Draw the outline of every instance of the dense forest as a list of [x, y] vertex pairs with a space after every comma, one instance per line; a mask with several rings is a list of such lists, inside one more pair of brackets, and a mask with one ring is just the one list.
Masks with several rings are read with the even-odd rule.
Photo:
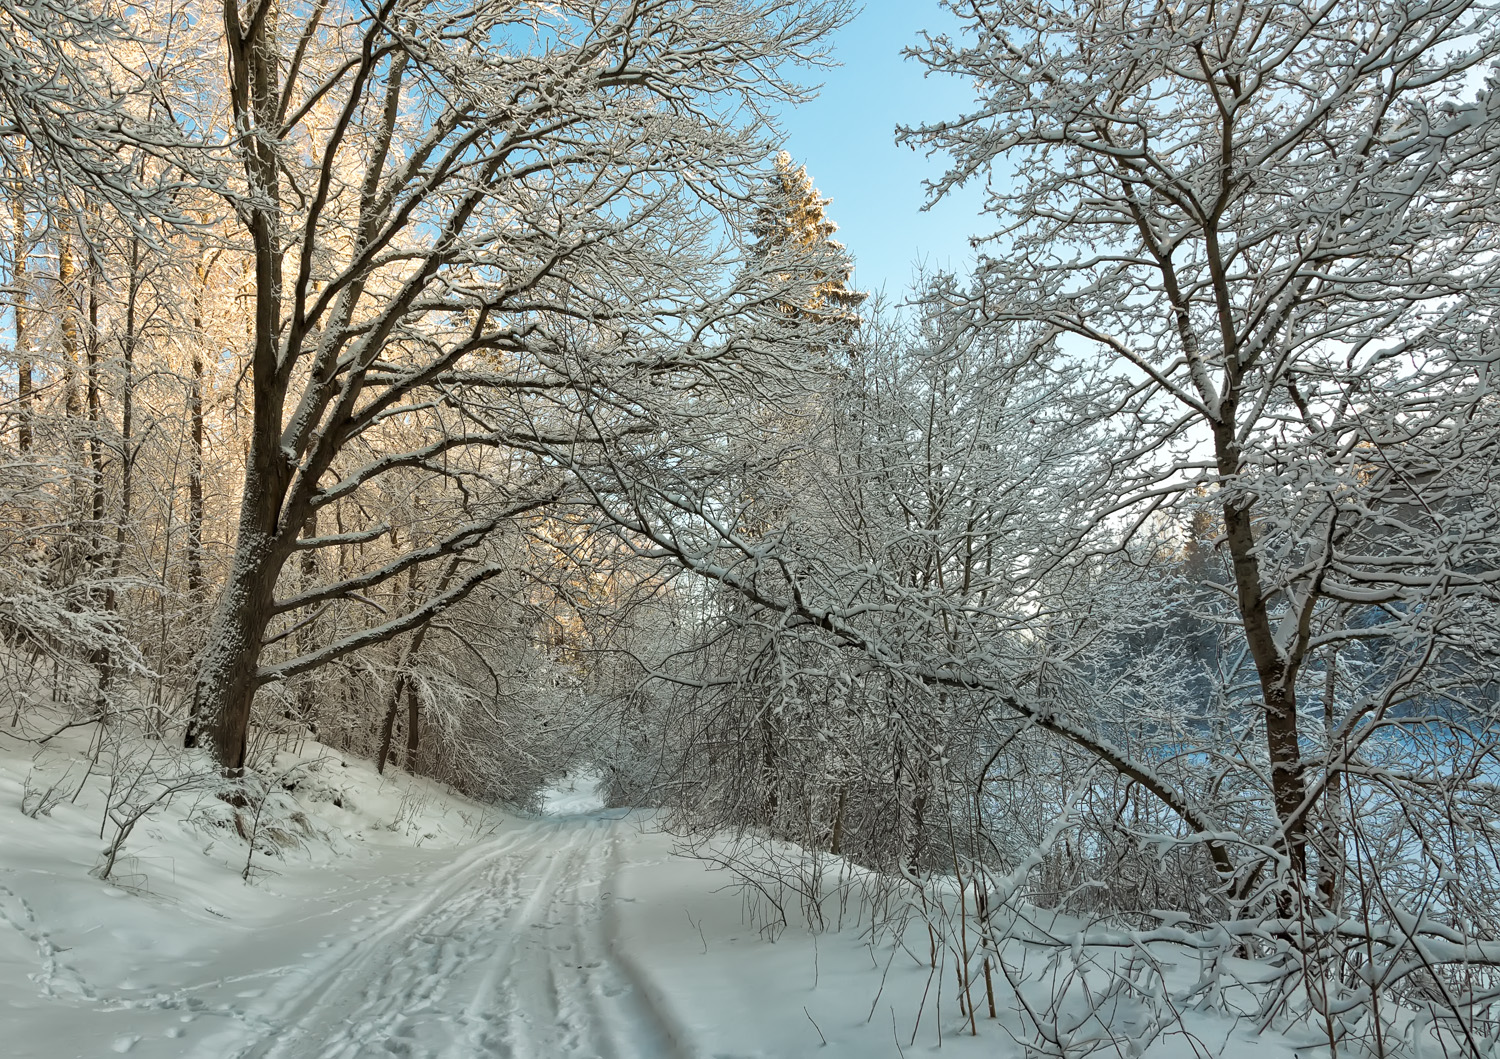
[[[602, 769], [612, 805], [653, 808], [686, 845], [740, 874], [764, 923], [827, 916], [826, 891], [853, 888], [879, 922], [919, 919], [972, 1028], [1024, 994], [1028, 1049], [1057, 1057], [1148, 1046], [1187, 1008], [1236, 1003], [1256, 1025], [1296, 1030], [1336, 1054], [1494, 1056], [1500, 1041], [1500, 164], [1500, 21], [1472, 0], [946, 0], [961, 30], [913, 41], [909, 60], [973, 88], [970, 109], [893, 135], [946, 167], [930, 198], [984, 188], [977, 267], [872, 297], [853, 282], [856, 247], [836, 240], [837, 198], [786, 152], [775, 114], [808, 97], [834, 32], [858, 15], [848, 0], [227, 0], [223, 3], [0, 0], [0, 724], [13, 742], [89, 729], [93, 769], [120, 777], [114, 849], [174, 791], [211, 788], [233, 819], [253, 817], [277, 786], [276, 754], [309, 741], [521, 806], [570, 768]], [[1174, 944], [1203, 969], [1192, 990], [1171, 989], [1154, 943]], [[1112, 1016], [1124, 997], [1146, 1014], [1128, 1026]]]

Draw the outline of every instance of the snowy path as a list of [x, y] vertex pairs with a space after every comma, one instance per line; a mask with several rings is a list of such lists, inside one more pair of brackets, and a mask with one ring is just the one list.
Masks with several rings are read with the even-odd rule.
[[374, 925], [334, 946], [323, 958], [285, 968], [275, 987], [241, 1015], [254, 1034], [236, 1045], [216, 1034], [190, 1055], [255, 1059], [354, 1059], [367, 1056], [419, 1056], [446, 1059], [492, 1056], [525, 1059], [574, 1056], [613, 1059], [666, 1059], [678, 1053], [662, 1020], [616, 956], [609, 909], [620, 841], [637, 830], [634, 822], [603, 814], [529, 823], [465, 855], [417, 891], [423, 895], [405, 906], [390, 904], [371, 910]]
[[[956, 1000], [951, 964], [932, 968], [927, 937], [871, 932], [857, 896], [824, 903], [831, 931], [817, 935], [795, 920], [768, 943], [765, 898], [748, 899], [732, 873], [683, 855], [649, 811], [600, 810], [596, 775], [582, 773], [543, 793], [550, 816], [519, 818], [410, 776], [378, 776], [368, 764], [318, 747], [298, 792], [310, 841], [281, 857], [257, 856], [252, 881], [244, 882], [246, 848], [237, 838], [195, 821], [195, 803], [175, 804], [139, 828], [114, 879], [94, 878], [104, 779], [40, 820], [16, 812], [35, 760], [29, 752], [6, 755], [0, 743], [0, 1058], [9, 1059], [524, 1059], [1016, 1059], [1026, 1053], [1021, 1005], [1002, 994], [999, 1024], [985, 1020], [975, 1038]], [[1193, 1014], [1193, 1036], [1164, 1036], [1147, 1059], [1204, 1059], [1200, 1041], [1213, 1039], [1225, 1059], [1295, 1059], [1294, 1046], [1234, 1022]], [[85, 736], [59, 760], [76, 767], [86, 754]]]
[[[25, 857], [0, 844], [0, 1057], [25, 1059], [307, 1059], [892, 1059], [1021, 1056], [1014, 1006], [972, 1038], [945, 982], [921, 957], [926, 945], [872, 947], [860, 926], [817, 936], [791, 926], [771, 945], [751, 920], [731, 876], [673, 854], [673, 838], [653, 828], [650, 814], [600, 811], [540, 819], [501, 818], [496, 836], [437, 850], [394, 845], [288, 869], [257, 884], [185, 876], [209, 861], [189, 853], [172, 901], [130, 894], [87, 877], [86, 866], [55, 857], [56, 830], [40, 824], [19, 833], [43, 840]], [[1202, 1059], [1178, 1036], [1152, 1050], [1153, 1059]], [[1249, 1029], [1207, 1021], [1196, 1028], [1200, 1036], [1249, 1038]], [[1260, 1037], [1253, 1042], [1258, 1059], [1293, 1059], [1293, 1050]]]

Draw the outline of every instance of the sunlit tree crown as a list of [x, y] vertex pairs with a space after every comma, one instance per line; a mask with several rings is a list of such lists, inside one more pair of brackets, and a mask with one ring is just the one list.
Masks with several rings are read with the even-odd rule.
[[821, 195], [804, 167], [796, 164], [785, 150], [777, 155], [774, 175], [768, 182], [752, 228], [754, 256], [788, 277], [804, 271], [813, 281], [812, 293], [802, 304], [785, 306], [787, 314], [823, 322], [859, 324], [858, 306], [869, 296], [850, 287], [854, 263], [843, 244], [831, 238], [838, 228], [825, 212], [832, 200]]

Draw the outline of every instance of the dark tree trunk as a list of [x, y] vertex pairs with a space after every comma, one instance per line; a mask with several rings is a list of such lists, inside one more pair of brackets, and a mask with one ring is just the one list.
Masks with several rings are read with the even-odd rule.
[[200, 726], [210, 732], [210, 744], [220, 765], [233, 775], [244, 768], [264, 630], [272, 617], [275, 584], [291, 552], [291, 544], [311, 510], [303, 503], [301, 512], [283, 511], [294, 467], [279, 444], [288, 379], [279, 371], [283, 249], [278, 220], [279, 176], [274, 144], [279, 96], [279, 56], [268, 5], [254, 7], [249, 23], [242, 22], [237, 0], [226, 0], [224, 11], [232, 103], [238, 120], [257, 131], [245, 138], [242, 159], [250, 188], [260, 201], [245, 210], [254, 258], [254, 311], [250, 370], [253, 407], [250, 443], [234, 553], [226, 582], [197, 661], [186, 743], [195, 744]]
[[[122, 544], [127, 511], [122, 511], [116, 530], [113, 555], [107, 559], [108, 550], [104, 537], [106, 506], [103, 447], [104, 422], [101, 390], [100, 371], [99, 290], [102, 274], [102, 265], [93, 249], [92, 239], [98, 234], [85, 231], [84, 235], [88, 257], [87, 301], [85, 355], [86, 377], [87, 442], [90, 476], [92, 553], [90, 563], [95, 575], [105, 573], [111, 578], [117, 576], [120, 568], [118, 544]], [[99, 645], [92, 653], [90, 661], [97, 669], [96, 708], [103, 717], [107, 691], [114, 678], [114, 659], [109, 646]], [[111, 616], [117, 609], [118, 601], [114, 587], [110, 585], [103, 590], [102, 609]]]
[[406, 684], [407, 708], [407, 721], [405, 766], [408, 772], [415, 772], [416, 759], [419, 747], [419, 699], [415, 682], [409, 679]]
[[[259, 679], [259, 663], [264, 631], [272, 616], [274, 586], [291, 550], [274, 535], [275, 512], [263, 490], [247, 489], [238, 526], [237, 546], [224, 589], [197, 661], [187, 745], [196, 745], [200, 730], [206, 730], [216, 759], [229, 773], [238, 773], [245, 765], [251, 711]], [[247, 486], [253, 482], [254, 474], [247, 476]]]
[[[312, 720], [316, 711], [316, 688], [312, 677], [305, 677], [297, 684], [295, 718], [298, 723], [314, 727]], [[316, 550], [308, 548], [301, 553], [299, 565], [299, 578], [303, 591], [309, 591], [317, 584], [319, 576], [319, 567]], [[318, 622], [309, 614], [303, 619], [304, 623], [296, 638], [296, 649], [299, 654], [306, 654], [313, 650], [316, 642]], [[316, 537], [318, 530], [318, 516], [315, 510], [306, 522], [303, 531], [303, 538]]]
[[[397, 664], [397, 675], [393, 681], [383, 724], [376, 770], [382, 774], [392, 749], [395, 722], [400, 706], [403, 690], [407, 698], [406, 766], [409, 771], [413, 768], [418, 745], [419, 700], [414, 682], [409, 677], [410, 668], [423, 646], [429, 626], [423, 625], [413, 634]], [[436, 587], [436, 593], [440, 594], [447, 589], [458, 569], [458, 562], [456, 558], [448, 564]], [[408, 609], [415, 605], [418, 596], [416, 574], [414, 569], [408, 581]]]
[[377, 773], [382, 774], [390, 755], [394, 738], [394, 728], [399, 709], [401, 695], [405, 682], [405, 672], [398, 672], [393, 681], [384, 716], [376, 755]]
[[130, 244], [130, 277], [127, 295], [124, 331], [121, 339], [122, 367], [120, 398], [121, 423], [120, 452], [120, 516], [116, 531], [112, 576], [119, 576], [123, 561], [123, 553], [128, 529], [133, 512], [134, 454], [132, 449], [134, 418], [134, 375], [136, 347], [138, 338], [138, 305], [142, 279], [142, 247], [139, 237], [132, 237]]
[[203, 485], [204, 467], [204, 366], [202, 347], [207, 338], [204, 334], [203, 300], [208, 279], [205, 269], [199, 264], [194, 306], [193, 349], [188, 398], [188, 407], [191, 429], [191, 446], [188, 477], [188, 507], [186, 580], [192, 618], [196, 621], [203, 614], [205, 590], [203, 541], [204, 503]]
[[837, 788], [836, 806], [830, 841], [830, 852], [836, 856], [842, 853], [843, 838], [847, 805], [848, 785], [847, 781], [839, 784]]
[[[91, 252], [88, 261], [85, 357], [85, 387], [86, 413], [88, 425], [87, 444], [90, 474], [90, 509], [95, 535], [102, 530], [105, 514], [106, 498], [105, 493], [102, 442], [103, 417], [100, 384], [98, 309], [99, 271], [99, 262]], [[102, 558], [102, 543], [95, 548]]]

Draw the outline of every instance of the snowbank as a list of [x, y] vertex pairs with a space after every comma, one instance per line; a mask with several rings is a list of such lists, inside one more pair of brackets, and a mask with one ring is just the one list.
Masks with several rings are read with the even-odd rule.
[[[361, 919], [373, 900], [508, 824], [512, 817], [420, 778], [394, 773], [380, 777], [368, 762], [347, 758], [315, 743], [275, 758], [276, 789], [260, 815], [220, 799], [208, 760], [129, 735], [109, 732], [101, 752], [96, 728], [65, 731], [39, 748], [0, 729], [0, 1027], [7, 1031], [2, 1052], [17, 1059], [56, 1059], [119, 1052], [168, 1056], [182, 1055], [179, 1040], [199, 1018], [230, 1014], [237, 1001], [265, 986], [256, 979], [302, 943]], [[197, 776], [138, 820], [123, 844], [107, 881], [95, 877], [119, 828], [113, 819], [163, 785]], [[137, 791], [126, 790], [131, 776], [139, 778]]]

